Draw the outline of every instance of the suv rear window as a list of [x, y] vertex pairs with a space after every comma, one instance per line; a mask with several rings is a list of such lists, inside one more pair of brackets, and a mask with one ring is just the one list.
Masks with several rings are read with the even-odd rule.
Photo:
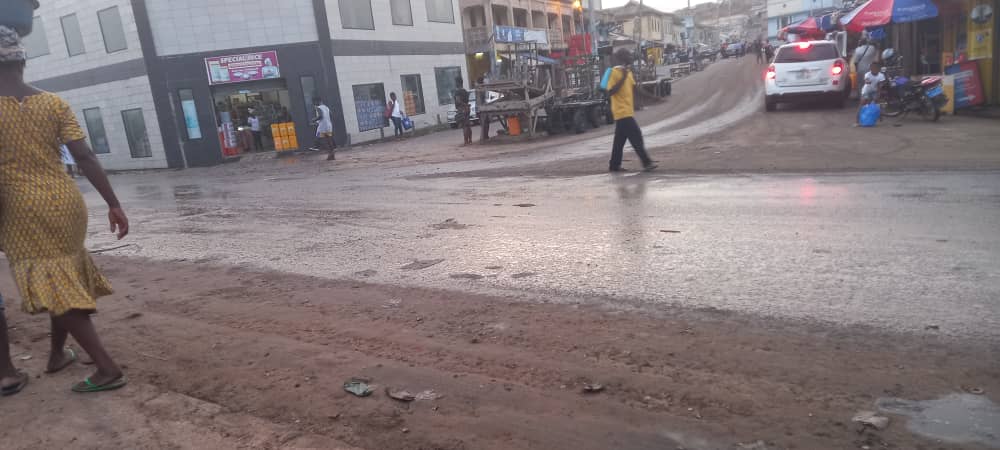
[[838, 59], [837, 47], [832, 44], [814, 44], [804, 49], [797, 45], [780, 48], [775, 58], [775, 63], [794, 63], [818, 61]]

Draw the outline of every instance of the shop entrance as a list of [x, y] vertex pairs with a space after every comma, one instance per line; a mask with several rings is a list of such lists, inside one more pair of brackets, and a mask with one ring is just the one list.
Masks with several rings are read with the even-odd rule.
[[[281, 136], [274, 136], [274, 129], [284, 129], [284, 124], [289, 124], [292, 120], [289, 110], [291, 105], [287, 88], [284, 79], [277, 79], [230, 85], [212, 86], [212, 93], [216, 119], [219, 129], [219, 137], [224, 156], [230, 157], [245, 153], [279, 150], [285, 150], [288, 145]], [[255, 114], [259, 127], [259, 132], [254, 132], [251, 118]]]

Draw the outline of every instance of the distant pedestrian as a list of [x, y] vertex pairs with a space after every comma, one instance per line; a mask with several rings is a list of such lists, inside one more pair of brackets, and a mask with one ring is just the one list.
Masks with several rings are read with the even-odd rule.
[[873, 62], [870, 66], [868, 72], [864, 74], [860, 97], [859, 108], [856, 116], [857, 118], [855, 126], [860, 126], [860, 116], [862, 108], [866, 105], [877, 101], [879, 91], [882, 84], [886, 79], [885, 74], [881, 73], [881, 65], [877, 62]]
[[336, 145], [334, 139], [334, 131], [332, 121], [330, 108], [325, 104], [321, 98], [318, 97], [314, 99], [315, 115], [313, 122], [317, 126], [316, 139], [314, 146], [317, 150], [328, 152], [327, 160], [335, 160], [335, 155]]
[[[487, 94], [485, 77], [479, 77], [477, 81], [476, 92], [477, 108], [486, 104]], [[490, 119], [488, 115], [478, 114], [478, 117], [481, 123], [481, 142], [486, 142], [489, 138]]]
[[457, 87], [454, 93], [454, 101], [456, 109], [456, 124], [463, 129], [463, 145], [468, 145], [472, 144], [471, 114], [470, 95], [468, 91], [464, 88], [464, 83], [462, 77], [456, 77], [455, 82]]
[[763, 46], [760, 41], [755, 41], [753, 44], [753, 49], [756, 56], [757, 64], [762, 64], [765, 62], [764, 57], [764, 50]]
[[855, 50], [851, 61], [855, 64], [856, 80], [862, 89], [864, 84], [860, 82], [869, 71], [871, 64], [877, 60], [879, 53], [877, 47], [864, 38], [859, 41], [859, 45]]
[[260, 150], [263, 148], [262, 141], [260, 121], [255, 112], [251, 111], [247, 121], [252, 133], [255, 146], [255, 150]]
[[390, 113], [390, 119], [394, 127], [394, 137], [401, 138], [404, 133], [402, 122], [403, 118], [403, 113], [396, 95], [393, 91], [390, 95], [390, 100], [387, 105], [387, 108]]
[[641, 130], [634, 117], [635, 80], [630, 67], [633, 62], [632, 53], [626, 49], [619, 49], [614, 56], [619, 65], [613, 68], [608, 83], [609, 88], [608, 95], [610, 99], [612, 114], [615, 121], [615, 132], [609, 169], [612, 173], [622, 171], [623, 150], [626, 140], [630, 143], [641, 161], [645, 170], [652, 170], [657, 167], [656, 163], [649, 157], [646, 151]]
[[767, 43], [764, 48], [765, 49], [765, 53], [766, 63], [772, 61], [775, 55], [775, 51], [774, 47], [771, 43]]
[[65, 145], [60, 145], [61, 159], [63, 163], [66, 167], [67, 174], [71, 177], [76, 178], [76, 163], [68, 149]]

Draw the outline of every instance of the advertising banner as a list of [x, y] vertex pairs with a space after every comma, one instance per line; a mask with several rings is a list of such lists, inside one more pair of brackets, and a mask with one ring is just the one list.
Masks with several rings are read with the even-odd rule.
[[959, 109], [982, 104], [985, 100], [982, 85], [979, 74], [978, 65], [976, 61], [970, 61], [948, 66], [945, 70], [946, 75], [954, 75], [954, 108]]
[[280, 70], [276, 51], [261, 52], [205, 58], [205, 63], [210, 85], [280, 78]]
[[992, 6], [988, 0], [980, 0], [974, 3], [968, 17], [968, 59], [972, 60], [990, 58], [992, 57], [992, 51], [994, 36], [994, 12]]

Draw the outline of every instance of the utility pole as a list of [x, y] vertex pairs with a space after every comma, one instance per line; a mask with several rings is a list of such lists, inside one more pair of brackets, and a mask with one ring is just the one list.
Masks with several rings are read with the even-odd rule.
[[596, 32], [597, 31], [595, 19], [594, 0], [588, 0], [589, 14], [589, 24], [588, 31], [590, 34], [590, 38], [592, 46], [592, 55], [597, 55], [598, 51], [597, 47], [598, 43]]

